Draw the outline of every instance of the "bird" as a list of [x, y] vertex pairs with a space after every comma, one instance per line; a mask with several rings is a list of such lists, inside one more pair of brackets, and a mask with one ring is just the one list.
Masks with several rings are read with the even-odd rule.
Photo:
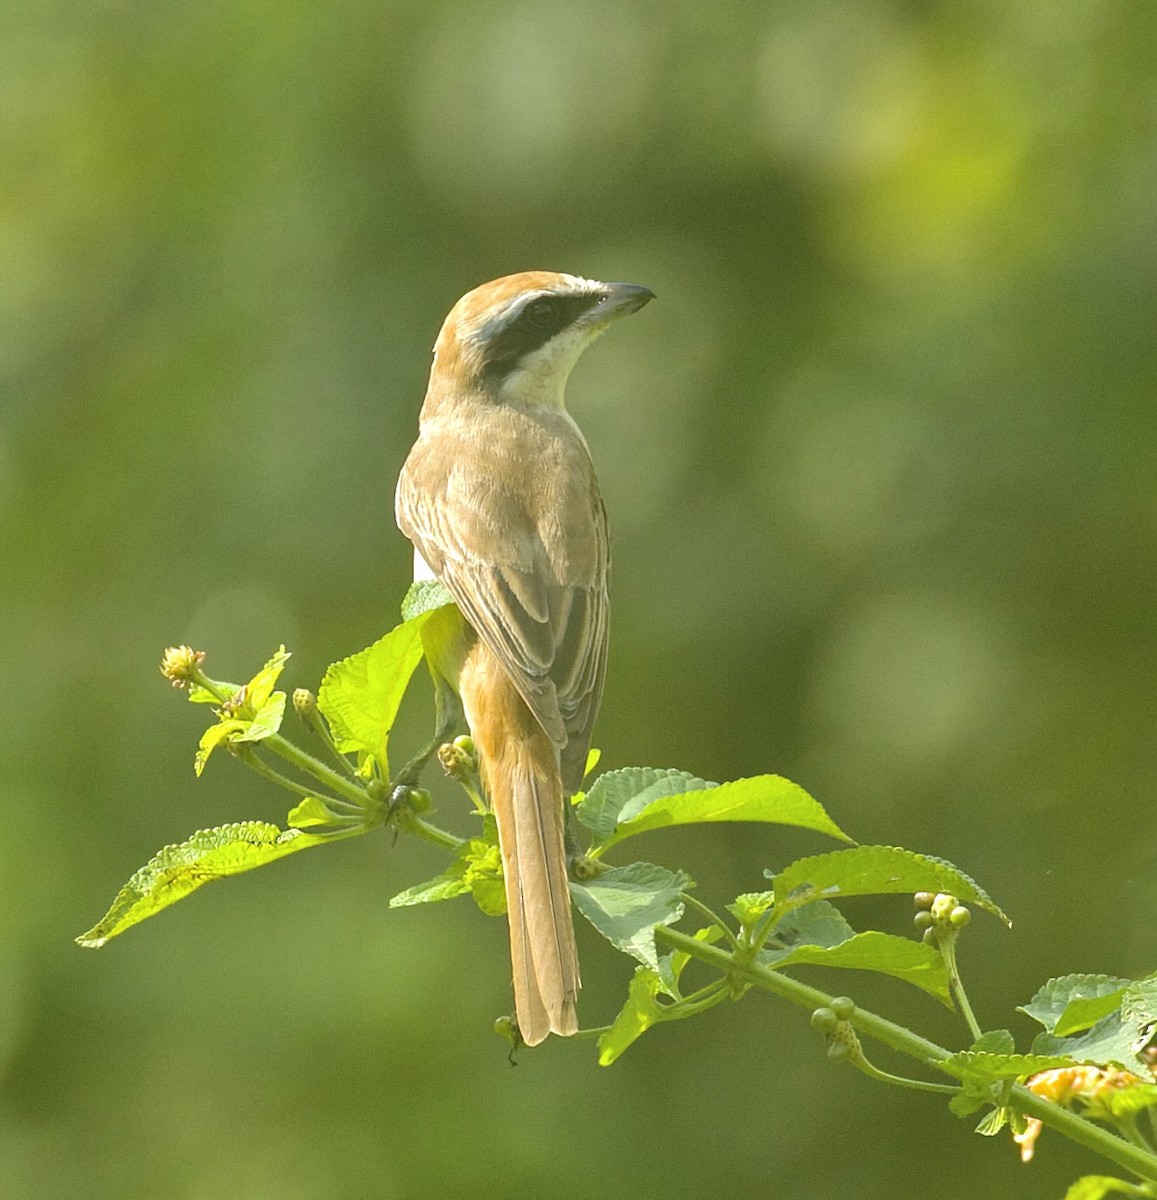
[[639, 284], [605, 283], [565, 273], [535, 270], [504, 276], [467, 291], [450, 310], [437, 338], [416, 441], [403, 464], [394, 499], [397, 525], [414, 546], [415, 579], [438, 579], [457, 605], [452, 632], [425, 647], [435, 681], [458, 700], [476, 750], [482, 788], [496, 820], [507, 907], [516, 1022], [522, 1043], [533, 1047], [550, 1036], [576, 1033], [580, 976], [568, 885], [567, 801], [581, 786], [604, 685], [609, 631], [610, 541], [607, 516], [586, 440], [565, 406], [565, 383], [582, 352], [614, 321], [643, 307], [655, 294]]

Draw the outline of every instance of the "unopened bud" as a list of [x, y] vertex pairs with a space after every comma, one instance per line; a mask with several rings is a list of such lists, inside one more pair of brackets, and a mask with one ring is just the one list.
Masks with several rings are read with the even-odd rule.
[[445, 743], [438, 748], [438, 759], [447, 775], [459, 781], [469, 780], [476, 774], [478, 769], [477, 756], [473, 740], [467, 736], [460, 736], [450, 743]]

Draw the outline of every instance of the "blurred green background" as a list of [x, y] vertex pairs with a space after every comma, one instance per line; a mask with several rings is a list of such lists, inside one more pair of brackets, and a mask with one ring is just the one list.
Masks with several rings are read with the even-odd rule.
[[[208, 650], [210, 674], [243, 680], [283, 641], [295, 651], [287, 683], [314, 686], [328, 662], [366, 646], [394, 622], [411, 555], [392, 523], [392, 485], [415, 428], [434, 334], [458, 294], [492, 276], [537, 266], [649, 284], [660, 300], [603, 341], [576, 370], [569, 397], [597, 461], [616, 536], [612, 662], [598, 741], [606, 766], [671, 764], [717, 779], [777, 770], [808, 787], [855, 837], [944, 855], [977, 877], [1016, 920], [1011, 933], [978, 918], [961, 949], [981, 1023], [1032, 1034], [1014, 1008], [1051, 975], [1079, 971], [1136, 975], [1157, 967], [1154, 825], [1157, 459], [1157, 16], [1148, 1], [650, 3], [643, 0], [131, 3], [16, 0], [0, 9], [0, 903], [0, 1193], [26, 1198], [692, 1197], [1058, 1197], [1074, 1174], [1106, 1165], [1046, 1134], [1029, 1168], [1005, 1139], [979, 1139], [938, 1102], [829, 1069], [802, 1013], [757, 996], [650, 1034], [611, 1070], [598, 1069], [592, 1042], [552, 1042], [511, 1068], [490, 1023], [509, 1006], [505, 929], [464, 902], [389, 912], [388, 896], [441, 868], [433, 850], [376, 834], [209, 889], [95, 954], [71, 944], [154, 849], [209, 824], [284, 816], [287, 800], [222, 756], [197, 783], [190, 768], [201, 719], [156, 672], [163, 647], [182, 640]], [[805, 835], [709, 827], [634, 843], [640, 854], [692, 872], [709, 904], [760, 886], [762, 869], [828, 846]], [[955, 1045], [963, 1028], [899, 982], [808, 975]], [[584, 1022], [611, 1019], [631, 968], [584, 927]], [[899, 900], [850, 908], [851, 920], [906, 932], [911, 910]], [[414, 746], [428, 715], [414, 704], [397, 741]], [[466, 830], [459, 802], [443, 790], [440, 816]]]

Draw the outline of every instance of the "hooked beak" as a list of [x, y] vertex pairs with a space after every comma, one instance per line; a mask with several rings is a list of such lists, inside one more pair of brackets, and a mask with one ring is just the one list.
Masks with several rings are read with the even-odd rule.
[[600, 324], [610, 320], [636, 312], [656, 296], [648, 287], [627, 283], [609, 283], [604, 287], [602, 295], [593, 311]]

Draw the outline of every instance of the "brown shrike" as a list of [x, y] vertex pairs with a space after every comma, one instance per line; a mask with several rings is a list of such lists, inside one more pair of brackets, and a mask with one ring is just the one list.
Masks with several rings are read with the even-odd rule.
[[643, 306], [654, 294], [642, 286], [591, 281], [565, 274], [536, 271], [506, 276], [470, 291], [452, 308], [439, 334], [416, 442], [402, 469], [396, 493], [396, 522], [415, 547], [415, 578], [437, 578], [448, 588], [463, 619], [441, 645], [431, 669], [457, 693], [477, 750], [482, 781], [497, 822], [505, 879], [516, 1012], [521, 1038], [529, 1045], [577, 1030], [576, 1000], [580, 982], [568, 887], [564, 802], [581, 784], [604, 682], [608, 637], [610, 550], [606, 515], [585, 439], [564, 407], [564, 384], [581, 353], [612, 321]]

